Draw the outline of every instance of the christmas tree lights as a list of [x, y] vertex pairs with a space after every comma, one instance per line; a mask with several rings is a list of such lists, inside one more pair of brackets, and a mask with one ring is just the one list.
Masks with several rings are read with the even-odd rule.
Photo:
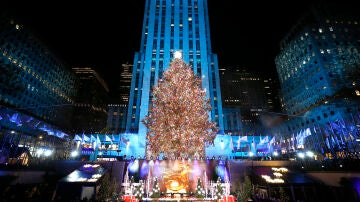
[[205, 196], [205, 191], [202, 185], [201, 186], [201, 181], [199, 177], [198, 180], [197, 185], [195, 193], [196, 198], [204, 198]]
[[153, 88], [153, 93], [152, 106], [149, 110], [149, 114], [142, 121], [148, 129], [147, 138], [148, 142], [147, 149], [147, 153], [155, 157], [160, 155], [180, 157], [198, 157], [205, 156], [205, 145], [212, 145], [218, 131], [216, 123], [209, 120], [209, 111], [211, 110], [210, 101], [206, 97], [206, 92], [201, 87], [201, 79], [194, 74], [191, 66], [187, 65], [181, 58], [175, 58], [171, 63], [169, 68], [165, 71], [162, 78], [158, 81], [158, 85]]

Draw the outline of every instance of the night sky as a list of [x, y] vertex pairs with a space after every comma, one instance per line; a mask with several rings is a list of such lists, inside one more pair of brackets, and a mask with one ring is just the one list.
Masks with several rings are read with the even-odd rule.
[[[70, 66], [93, 66], [102, 74], [112, 89], [117, 84], [122, 63], [133, 62], [134, 52], [139, 50], [145, 0], [100, 1], [56, 1], [10, 1], [2, 3], [0, 10], [12, 13], [18, 17], [23, 23], [30, 30], [48, 46], [51, 51]], [[218, 54], [219, 67], [242, 67], [266, 73], [277, 75], [273, 58], [279, 53], [279, 43], [292, 26], [310, 4], [311, 1], [249, 1], [227, 0], [208, 0], [212, 46], [212, 52]]]

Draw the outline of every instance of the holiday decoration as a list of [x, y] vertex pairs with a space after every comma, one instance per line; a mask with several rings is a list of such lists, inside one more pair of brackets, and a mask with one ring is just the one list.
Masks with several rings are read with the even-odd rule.
[[196, 198], [204, 198], [205, 196], [205, 191], [203, 187], [202, 186], [200, 178], [198, 178], [197, 186], [196, 189], [195, 194]]
[[215, 122], [211, 122], [209, 118], [209, 112], [211, 109], [209, 99], [206, 98], [206, 92], [201, 89], [201, 79], [194, 74], [191, 66], [187, 65], [181, 58], [175, 58], [171, 63], [169, 68], [165, 71], [162, 78], [158, 81], [158, 85], [153, 88], [152, 93], [152, 106], [149, 110], [149, 114], [142, 121], [148, 129], [147, 136], [148, 143], [147, 148], [147, 153], [155, 157], [160, 155], [180, 157], [196, 157], [205, 156], [205, 145], [212, 145], [218, 131]]
[[153, 188], [151, 192], [150, 193], [150, 197], [153, 198], [159, 198], [161, 193], [160, 194], [160, 190], [157, 178], [155, 178], [154, 181]]
[[218, 177], [215, 188], [215, 196], [213, 196], [217, 199], [221, 199], [224, 194], [224, 192], [221, 181], [220, 177]]
[[133, 184], [132, 183], [133, 188], [131, 189], [133, 189], [133, 193], [137, 199], [141, 200], [143, 197], [145, 193], [144, 192], [144, 184], [142, 180], [140, 180], [139, 183], [135, 184], [137, 185]]

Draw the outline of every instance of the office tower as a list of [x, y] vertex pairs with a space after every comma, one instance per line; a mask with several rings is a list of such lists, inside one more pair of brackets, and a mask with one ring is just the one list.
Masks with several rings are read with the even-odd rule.
[[66, 129], [71, 128], [71, 123], [69, 118], [72, 114], [72, 106], [76, 92], [75, 83], [76, 85], [76, 78], [69, 68], [46, 48], [47, 47], [31, 33], [27, 31], [23, 25], [10, 18], [3, 16], [0, 21], [0, 68], [1, 72], [0, 77], [0, 100], [1, 104], [12, 108], [20, 109], [30, 115]]
[[114, 104], [109, 104], [108, 107], [108, 111], [107, 128], [113, 133], [124, 133], [126, 130], [126, 121], [128, 108], [128, 104], [130, 95], [131, 82], [132, 74], [132, 69], [133, 65], [131, 64], [125, 63], [127, 64], [122, 64], [122, 69], [120, 75], [120, 79], [118, 91], [119, 93], [119, 99], [118, 103]]
[[119, 90], [120, 98], [120, 102], [124, 104], [128, 104], [130, 95], [131, 84], [132, 74], [133, 65], [131, 64], [125, 63], [127, 64], [122, 64], [122, 70], [120, 76]]
[[281, 112], [282, 110], [281, 111], [280, 96], [279, 98], [280, 92], [280, 85], [278, 79], [273, 77], [265, 77], [267, 78], [263, 78], [264, 86], [264, 90], [265, 106], [266, 110], [267, 110], [270, 112]]
[[[356, 150], [354, 139], [356, 135], [351, 138], [345, 138], [345, 134], [350, 132], [358, 123], [360, 71], [360, 60], [359, 47], [360, 36], [359, 15], [353, 9], [337, 5], [336, 7], [330, 5], [316, 5], [298, 22], [280, 43], [281, 49], [275, 60], [281, 86], [284, 107], [289, 115], [289, 120], [286, 126], [281, 129], [279, 133], [287, 134], [287, 140], [302, 139], [301, 145], [297, 144], [298, 148], [312, 148], [322, 153], [332, 153], [332, 155], [341, 150]], [[295, 138], [291, 137], [293, 133]]]
[[223, 107], [228, 110], [224, 110], [224, 123], [226, 119], [226, 126], [234, 125], [234, 121], [235, 121], [240, 117], [228, 117], [234, 115], [234, 111], [229, 114], [225, 114], [225, 112], [229, 112], [234, 110], [235, 108], [239, 108], [240, 112], [241, 122], [241, 127], [239, 131], [235, 131], [231, 132], [232, 134], [247, 135], [258, 135], [262, 133], [265, 133], [259, 121], [259, 117], [262, 112], [266, 107], [264, 92], [264, 81], [260, 75], [245, 69], [237, 68], [224, 68], [220, 69], [221, 87], [222, 94], [223, 98]]
[[182, 51], [184, 61], [192, 66], [194, 73], [202, 78], [202, 87], [207, 93], [207, 98], [210, 98], [212, 108], [210, 118], [217, 123], [221, 130], [223, 130], [223, 123], [220, 86], [218, 71], [217, 56], [211, 52], [211, 47], [210, 30], [207, 5], [207, 0], [172, 0], [168, 1], [160, 0], [146, 0], [140, 49], [136, 54], [135, 52], [131, 88], [131, 92], [129, 100], [127, 123], [127, 132], [139, 133], [139, 139], [145, 146], [145, 137], [147, 129], [141, 122], [148, 113], [152, 98], [151, 91], [152, 87], [156, 85], [162, 74], [169, 65], [175, 51]]
[[68, 150], [70, 147], [69, 135], [64, 132], [70, 131], [71, 125], [72, 108], [75, 101], [76, 90], [75, 85], [77, 81], [76, 77], [66, 65], [60, 60], [38, 39], [24, 26], [16, 20], [4, 14], [0, 16], [0, 121], [1, 163], [18, 164], [27, 165], [31, 157], [39, 157], [49, 159], [68, 157]]
[[75, 133], [92, 133], [99, 132], [106, 127], [107, 113], [107, 105], [109, 98], [108, 94], [109, 92], [109, 88], [107, 84], [104, 80], [94, 68], [88, 67], [73, 67], [72, 69], [78, 78], [79, 81], [78, 86], [78, 92], [76, 98], [76, 103], [74, 109], [73, 122], [73, 130], [75, 130]]

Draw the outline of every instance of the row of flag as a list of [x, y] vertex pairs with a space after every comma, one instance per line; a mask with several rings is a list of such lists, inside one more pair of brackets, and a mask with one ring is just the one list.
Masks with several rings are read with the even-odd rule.
[[[266, 136], [263, 138], [262, 139], [260, 135], [260, 139], [257, 145], [255, 141], [255, 136], [252, 136], [252, 138], [251, 145], [253, 149], [252, 149], [253, 151], [256, 146], [256, 145], [261, 146], [267, 146], [271, 147], [269, 146], [275, 143], [275, 136], [270, 139], [269, 141], [269, 136]], [[237, 149], [240, 149], [241, 142], [247, 142], [249, 141], [248, 136], [239, 136], [238, 140], [236, 141], [237, 145]], [[230, 140], [230, 146], [232, 150], [234, 150], [234, 146], [232, 138]]]
[[[98, 134], [97, 133], [95, 138], [95, 136], [91, 134], [90, 137], [84, 134], [80, 135], [82, 136], [76, 134], [73, 140], [74, 141], [79, 141], [82, 143], [95, 143], [100, 144], [101, 142], [100, 138]], [[126, 144], [130, 141], [129, 140], [125, 138], [121, 135], [120, 134], [116, 141], [116, 139], [114, 135], [111, 135], [111, 137], [108, 135], [104, 135], [103, 141], [106, 142], [111, 142], [112, 145], [114, 141], [115, 142], [119, 142], [120, 144], [120, 141]]]

